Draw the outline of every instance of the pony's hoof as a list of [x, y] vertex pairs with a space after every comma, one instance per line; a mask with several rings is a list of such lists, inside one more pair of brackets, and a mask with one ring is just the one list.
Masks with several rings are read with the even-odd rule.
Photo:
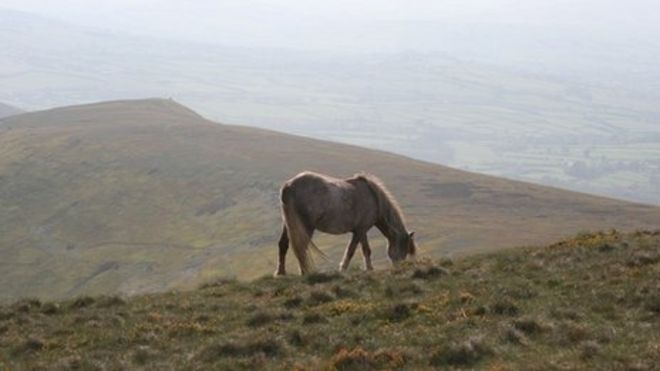
[[275, 272], [274, 272], [273, 276], [275, 277], [279, 277], [286, 276], [286, 272], [285, 271], [281, 271], [279, 270]]

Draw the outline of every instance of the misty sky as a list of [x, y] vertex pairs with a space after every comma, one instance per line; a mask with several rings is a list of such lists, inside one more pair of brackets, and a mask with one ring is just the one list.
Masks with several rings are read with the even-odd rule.
[[[0, 6], [37, 13], [75, 23], [117, 31], [187, 40], [254, 47], [268, 46], [307, 49], [329, 49], [351, 51], [404, 49], [408, 47], [421, 48], [430, 41], [419, 42], [420, 35], [410, 31], [383, 32], [383, 24], [407, 24], [409, 28], [420, 22], [491, 24], [540, 27], [546, 32], [604, 33], [641, 39], [654, 39], [653, 30], [659, 30], [660, 2], [651, 0], [616, 1], [612, 0], [550, 0], [528, 1], [504, 0], [455, 0], [441, 1], [365, 0], [358, 3], [350, 0], [318, 1], [294, 0], [275, 1], [253, 0], [197, 1], [153, 0], [132, 1], [66, 0], [0, 0]], [[379, 35], [391, 39], [381, 41]]]

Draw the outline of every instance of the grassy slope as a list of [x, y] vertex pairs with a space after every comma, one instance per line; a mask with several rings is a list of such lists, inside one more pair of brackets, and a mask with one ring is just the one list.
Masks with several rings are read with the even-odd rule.
[[[285, 180], [305, 168], [344, 177], [365, 169], [382, 177], [402, 204], [411, 228], [418, 232], [422, 253], [437, 257], [528, 244], [541, 244], [583, 230], [611, 228], [656, 228], [660, 219], [660, 209], [458, 171], [389, 154], [245, 127], [218, 125], [169, 100], [152, 100], [111, 102], [23, 114], [0, 121], [0, 275], [5, 278], [0, 290], [0, 301], [27, 295], [45, 298], [68, 297], [83, 293], [135, 293], [190, 286], [218, 275], [252, 279], [274, 269], [276, 240], [279, 231], [278, 186]], [[332, 258], [323, 268], [335, 268], [347, 238], [320, 236], [316, 241]], [[380, 237], [375, 242], [377, 263], [386, 263]]]
[[277, 279], [267, 277], [248, 283], [221, 280], [193, 291], [145, 295], [126, 300], [116, 297], [84, 297], [57, 303], [25, 300], [0, 308], [0, 368], [45, 367], [68, 369], [75, 367], [116, 369], [143, 367], [147, 369], [187, 368], [276, 369], [338, 369], [468, 367], [503, 370], [528, 369], [653, 369], [660, 361], [660, 231], [625, 234], [614, 232], [586, 234], [543, 248], [521, 248], [455, 260], [427, 261], [367, 274], [355, 271], [345, 275], [325, 274]]

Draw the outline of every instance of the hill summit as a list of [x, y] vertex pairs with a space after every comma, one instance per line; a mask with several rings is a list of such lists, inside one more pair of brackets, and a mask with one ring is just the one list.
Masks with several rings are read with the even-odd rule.
[[[0, 250], [1, 302], [31, 295], [45, 299], [68, 297], [84, 294], [116, 293], [133, 294], [193, 286], [214, 277], [254, 278], [273, 271], [276, 260], [276, 240], [281, 227], [278, 190], [282, 182], [305, 169], [344, 178], [364, 170], [378, 175], [398, 199], [411, 229], [416, 230], [421, 256], [439, 257], [460, 255], [524, 245], [539, 245], [583, 230], [657, 228], [660, 220], [660, 208], [598, 197], [457, 170], [388, 153], [257, 129], [212, 123], [172, 100], [151, 99], [97, 103], [22, 114], [0, 120]], [[321, 270], [335, 270], [347, 238], [317, 234], [315, 241], [331, 259], [319, 265]], [[382, 240], [376, 232], [372, 239], [375, 266], [388, 266]], [[294, 264], [287, 271], [297, 271]]]
[[81, 125], [92, 126], [125, 126], [161, 125], [165, 126], [175, 124], [195, 124], [206, 123], [205, 119], [190, 109], [171, 99], [153, 98], [149, 99], [112, 101], [50, 109], [49, 110], [27, 113], [18, 117], [12, 117], [11, 125], [24, 128], [31, 127], [73, 127]]

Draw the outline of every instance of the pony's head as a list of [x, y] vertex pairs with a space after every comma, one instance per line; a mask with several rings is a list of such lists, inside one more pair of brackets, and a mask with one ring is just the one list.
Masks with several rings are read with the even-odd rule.
[[416, 246], [414, 240], [414, 232], [409, 232], [397, 236], [393, 239], [389, 241], [387, 252], [390, 259], [393, 263], [397, 263], [406, 259], [409, 254], [413, 259], [416, 252]]

